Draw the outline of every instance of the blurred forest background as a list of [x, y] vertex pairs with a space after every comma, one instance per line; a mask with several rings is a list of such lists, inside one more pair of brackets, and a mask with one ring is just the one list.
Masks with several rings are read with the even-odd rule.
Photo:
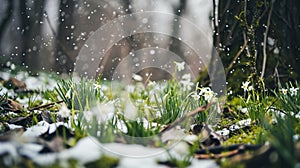
[[[171, 13], [184, 17], [204, 30], [209, 34], [218, 54], [221, 58], [224, 66], [228, 83], [230, 88], [240, 88], [241, 82], [246, 80], [254, 73], [258, 78], [263, 78], [268, 88], [274, 88], [281, 82], [300, 80], [300, 0], [229, 0], [225, 1], [217, 0], [155, 0], [151, 1], [137, 0], [120, 0], [116, 1], [106, 0], [62, 0], [58, 1], [42, 0], [0, 0], [0, 56], [1, 69], [9, 66], [8, 62], [24, 67], [33, 74], [41, 70], [64, 72], [72, 72], [76, 58], [80, 49], [93, 31], [97, 30], [100, 26], [119, 16], [142, 11], [159, 11]], [[184, 57], [186, 53], [191, 54], [190, 49], [178, 40], [162, 35], [145, 34], [141, 35], [138, 34], [120, 41], [108, 54], [113, 57], [122, 57], [119, 55], [126, 55], [131, 51], [146, 47], [158, 47], [165, 48]], [[183, 28], [182, 30], [173, 30], [173, 33], [183, 33], [186, 37], [191, 38], [201, 46], [207, 39], [202, 37], [194, 36], [193, 32]], [[105, 71], [109, 72], [109, 68], [115, 66], [116, 62], [107, 62], [108, 67]], [[157, 22], [161, 21], [163, 26], [173, 29], [172, 25], [165, 25], [163, 20], [158, 18]], [[204, 78], [200, 79], [205, 84]]]

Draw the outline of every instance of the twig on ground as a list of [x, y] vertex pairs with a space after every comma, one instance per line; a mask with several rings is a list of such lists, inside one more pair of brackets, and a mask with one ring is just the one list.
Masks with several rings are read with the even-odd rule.
[[27, 109], [30, 111], [39, 110], [37, 109], [46, 108], [56, 105], [54, 104], [59, 104], [65, 102], [63, 101], [58, 101], [56, 102], [55, 102], [43, 105], [31, 108]]
[[192, 117], [201, 112], [205, 112], [211, 105], [210, 103], [204, 106], [200, 107], [199, 107], [190, 112], [183, 116], [184, 117], [179, 118], [172, 123], [171, 123], [161, 130], [160, 133], [162, 133], [176, 126], [176, 125], [184, 120], [189, 117]]

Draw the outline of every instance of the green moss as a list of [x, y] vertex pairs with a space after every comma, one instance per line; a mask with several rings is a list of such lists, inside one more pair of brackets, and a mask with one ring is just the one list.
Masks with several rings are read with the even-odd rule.
[[254, 126], [250, 129], [246, 131], [240, 131], [236, 133], [236, 134], [232, 136], [226, 141], [224, 143], [225, 147], [226, 145], [243, 144], [257, 144], [261, 142], [262, 135], [263, 135], [265, 131], [263, 128], [256, 126]]
[[104, 155], [100, 158], [101, 159], [85, 164], [86, 168], [111, 168], [116, 167], [119, 163], [119, 159], [117, 158], [112, 157]]
[[223, 168], [245, 168], [246, 167], [245, 164], [239, 163], [234, 163], [234, 164], [230, 162], [227, 158], [223, 158], [225, 159], [221, 159], [220, 163], [220, 167]]

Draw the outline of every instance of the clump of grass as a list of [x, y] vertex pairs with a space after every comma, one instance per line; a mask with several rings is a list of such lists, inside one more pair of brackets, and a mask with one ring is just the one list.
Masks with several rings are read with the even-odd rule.
[[[3, 95], [0, 95], [0, 113], [4, 112], [4, 110], [5, 110], [3, 106], [6, 104], [7, 104], [8, 97], [7, 93]], [[0, 88], [0, 93], [2, 90], [2, 88]]]

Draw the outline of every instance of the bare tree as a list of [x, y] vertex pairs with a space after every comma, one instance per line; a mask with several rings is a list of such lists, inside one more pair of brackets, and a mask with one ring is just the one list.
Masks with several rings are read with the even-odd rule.
[[[23, 45], [22, 50], [22, 56], [21, 61], [30, 67], [32, 71], [36, 71], [40, 69], [40, 61], [39, 57], [40, 53], [40, 48], [42, 44], [42, 38], [41, 34], [43, 22], [43, 16], [44, 6], [46, 2], [46, 0], [33, 1], [21, 0], [20, 1], [20, 10], [21, 24], [21, 28], [23, 33], [22, 40]], [[29, 8], [33, 8], [32, 10], [28, 10]]]
[[[0, 23], [0, 45], [2, 41], [3, 40], [4, 34], [7, 29], [7, 27], [9, 23], [13, 13], [14, 3], [14, 1], [10, 0], [8, 0], [7, 3], [6, 12], [5, 10], [5, 15], [3, 17], [2, 21]], [[0, 55], [4, 54], [3, 53], [1, 50], [1, 46], [0, 48]]]
[[74, 8], [76, 1], [77, 0], [62, 0], [60, 1], [59, 12], [59, 22], [57, 35], [56, 40], [57, 44], [56, 53], [56, 59], [54, 67], [55, 70], [62, 72], [71, 72], [73, 69], [73, 64], [77, 54], [75, 50], [74, 49], [76, 41], [73, 34], [74, 30], [75, 23], [74, 22]]

